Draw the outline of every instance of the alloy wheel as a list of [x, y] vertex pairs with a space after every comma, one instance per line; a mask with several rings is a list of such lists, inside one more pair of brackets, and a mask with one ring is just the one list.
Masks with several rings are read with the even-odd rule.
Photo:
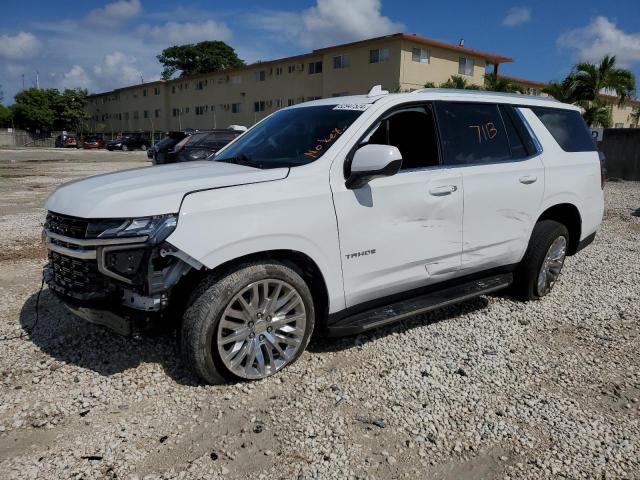
[[542, 297], [550, 292], [561, 271], [566, 256], [567, 244], [567, 239], [563, 236], [559, 236], [553, 241], [548, 250], [540, 270], [537, 281], [538, 296]]
[[217, 348], [223, 363], [233, 374], [246, 379], [261, 379], [276, 373], [293, 360], [300, 349], [306, 329], [307, 315], [303, 300], [298, 291], [289, 283], [276, 279], [265, 279], [248, 285], [232, 298], [225, 308], [218, 326], [217, 339]]

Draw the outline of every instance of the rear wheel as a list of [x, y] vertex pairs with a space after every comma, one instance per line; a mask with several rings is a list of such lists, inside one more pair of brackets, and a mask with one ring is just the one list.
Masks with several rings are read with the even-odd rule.
[[516, 295], [525, 300], [532, 300], [540, 298], [550, 293], [560, 274], [566, 257], [569, 238], [569, 234], [565, 225], [552, 220], [544, 220], [537, 223], [533, 230], [526, 253], [515, 273], [515, 279], [514, 288]]
[[221, 383], [231, 379], [257, 380], [270, 376], [297, 360], [308, 344], [314, 325], [314, 305], [308, 286], [295, 270], [279, 262], [270, 261], [244, 265], [222, 278], [206, 278], [193, 295], [185, 312], [182, 329], [181, 342], [184, 361], [207, 383]]

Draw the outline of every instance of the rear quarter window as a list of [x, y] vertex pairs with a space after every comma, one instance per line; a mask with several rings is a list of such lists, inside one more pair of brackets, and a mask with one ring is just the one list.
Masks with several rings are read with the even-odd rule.
[[530, 107], [533, 112], [541, 121], [562, 149], [567, 152], [585, 152], [596, 151], [597, 148], [592, 136], [584, 120], [578, 111], [541, 107]]

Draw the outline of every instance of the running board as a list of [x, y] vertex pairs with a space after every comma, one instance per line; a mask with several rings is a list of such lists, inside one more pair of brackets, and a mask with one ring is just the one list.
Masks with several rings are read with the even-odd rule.
[[333, 337], [356, 334], [398, 321], [402, 319], [464, 301], [508, 287], [513, 281], [513, 273], [506, 273], [464, 283], [405, 300], [369, 310], [347, 317], [328, 327], [329, 336]]

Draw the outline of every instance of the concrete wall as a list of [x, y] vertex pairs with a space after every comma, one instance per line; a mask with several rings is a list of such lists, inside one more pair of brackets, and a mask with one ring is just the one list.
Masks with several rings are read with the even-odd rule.
[[55, 132], [51, 134], [44, 134], [36, 135], [23, 130], [0, 128], [0, 147], [21, 147], [26, 146], [49, 147], [53, 147], [55, 144], [55, 138], [59, 132]]
[[606, 158], [607, 178], [618, 178], [626, 180], [640, 181], [640, 129], [627, 129], [605, 129], [602, 141], [598, 144], [598, 148], [603, 152]]

